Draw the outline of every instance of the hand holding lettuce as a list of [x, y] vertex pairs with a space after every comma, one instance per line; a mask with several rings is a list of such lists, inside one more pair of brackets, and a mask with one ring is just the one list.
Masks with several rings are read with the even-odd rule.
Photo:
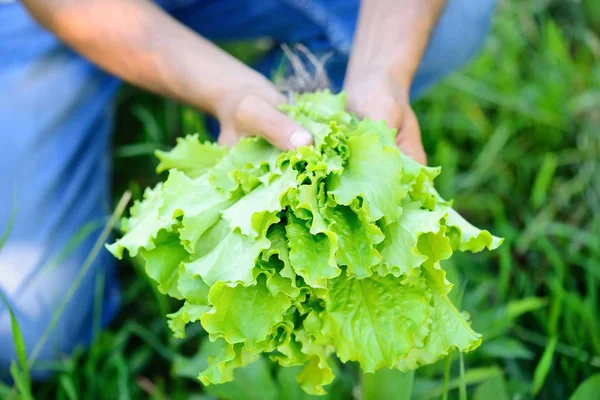
[[131, 217], [124, 222], [125, 236], [107, 248], [120, 259], [125, 248], [132, 257], [139, 253], [146, 261], [146, 273], [157, 282], [159, 291], [184, 301], [180, 310], [167, 316], [175, 336], [184, 337], [186, 324], [200, 322], [212, 341], [206, 369], [197, 372], [203, 384], [217, 384], [233, 380], [233, 371], [266, 354], [283, 366], [303, 366], [297, 378], [305, 391], [320, 395], [333, 379], [332, 358], [336, 355], [342, 362], [357, 361], [366, 373], [382, 368], [412, 369], [438, 360], [454, 348], [467, 352], [480, 345], [481, 339], [446, 296], [452, 287], [439, 263], [456, 251], [478, 251], [499, 247], [501, 240], [468, 224], [434, 189], [433, 180], [441, 170], [422, 166], [398, 151], [394, 138], [395, 132], [380, 121], [360, 120], [345, 111], [345, 95], [326, 91], [295, 96], [295, 103], [282, 106], [284, 112], [314, 135], [314, 145], [282, 152], [260, 138], [244, 138], [230, 150], [216, 145], [199, 143], [195, 135], [180, 139], [173, 151], [156, 153], [160, 160], [159, 171], [169, 170], [168, 180], [145, 193], [144, 200], [131, 207]]

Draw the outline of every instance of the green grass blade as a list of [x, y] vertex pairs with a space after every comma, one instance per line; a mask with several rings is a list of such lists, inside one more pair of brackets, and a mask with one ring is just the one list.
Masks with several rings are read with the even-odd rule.
[[13, 340], [18, 361], [21, 369], [20, 376], [22, 380], [22, 384], [29, 388], [31, 387], [30, 372], [27, 363], [27, 352], [26, 347], [20, 327], [13, 311], [10, 305], [2, 292], [0, 292], [0, 298], [9, 312]]
[[551, 367], [554, 354], [557, 342], [557, 338], [555, 335], [550, 341], [545, 349], [540, 361], [537, 366], [534, 373], [534, 377], [532, 385], [532, 392], [535, 397], [539, 392], [543, 386]]
[[459, 353], [459, 364], [460, 368], [459, 383], [459, 399], [462, 400], [467, 400], [467, 384], [465, 378], [465, 374], [464, 357], [463, 352]]
[[535, 179], [530, 198], [530, 204], [537, 209], [542, 206], [547, 199], [558, 163], [558, 159], [554, 153], [547, 153], [544, 158], [541, 166]]
[[0, 398], [3, 399], [8, 399], [12, 391], [11, 387], [5, 384], [0, 381]]
[[17, 199], [16, 190], [15, 190], [13, 198], [13, 206], [9, 220], [6, 227], [4, 231], [0, 237], [0, 251], [1, 251], [8, 239], [12, 230], [12, 229], [17, 212]]
[[450, 352], [446, 358], [445, 363], [444, 369], [443, 384], [443, 391], [442, 400], [447, 400], [448, 398], [448, 390], [451, 370], [453, 354], [455, 352], [451, 351]]
[[135, 143], [121, 146], [116, 148], [113, 152], [113, 158], [126, 158], [147, 156], [154, 157], [155, 151], [158, 150], [164, 150], [168, 149], [164, 146], [153, 143]]
[[131, 197], [130, 192], [125, 192], [122, 196], [110, 219], [99, 236], [90, 253], [84, 262], [76, 277], [69, 288], [62, 302], [53, 313], [51, 321], [33, 349], [28, 360], [29, 367], [34, 363], [53, 330], [55, 329], [64, 310], [81, 283], [99, 252], [103, 247], [110, 233], [125, 209]]
[[139, 104], [137, 104], [132, 107], [132, 113], [142, 124], [144, 128], [144, 132], [147, 140], [153, 143], [157, 144], [161, 143], [162, 132], [161, 128], [152, 112], [145, 107]]
[[77, 400], [78, 398], [74, 383], [73, 382], [69, 377], [65, 375], [61, 375], [59, 379], [62, 391], [66, 394], [66, 397], [70, 400]]
[[31, 387], [28, 378], [24, 372], [20, 370], [17, 364], [13, 361], [10, 366], [10, 372], [13, 379], [16, 387], [22, 399], [27, 400], [33, 400], [34, 398], [31, 392]]
[[[448, 391], [456, 390], [463, 384], [467, 385], [467, 386], [484, 382], [494, 376], [503, 375], [502, 371], [497, 367], [484, 367], [482, 368], [471, 368], [467, 371], [465, 373], [463, 378], [453, 378], [448, 384]], [[438, 385], [435, 387], [429, 387], [424, 390], [423, 389], [419, 390], [417, 385], [415, 385], [415, 393], [412, 393], [416, 399], [439, 399], [443, 394], [443, 389], [442, 385]]]
[[596, 374], [590, 377], [583, 382], [576, 390], [570, 398], [570, 400], [587, 400], [592, 399], [596, 397], [600, 394], [600, 373], [596, 373]]

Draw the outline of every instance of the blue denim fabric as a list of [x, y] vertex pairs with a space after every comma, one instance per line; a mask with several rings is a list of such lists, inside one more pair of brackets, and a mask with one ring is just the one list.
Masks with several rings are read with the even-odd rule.
[[[0, 5], [0, 232], [8, 225], [16, 198], [16, 212], [12, 232], [6, 245], [0, 252], [0, 291], [16, 314], [29, 350], [33, 348], [81, 268], [109, 214], [110, 135], [112, 116], [112, 100], [120, 84], [119, 80], [103, 72], [70, 50], [33, 21], [20, 3], [3, 1]], [[160, 5], [183, 23], [211, 40], [240, 39], [268, 36], [279, 42], [303, 43], [317, 53], [333, 50], [334, 56], [327, 66], [335, 88], [341, 86], [352, 41], [359, 1], [354, 0], [263, 0], [256, 2], [237, 0], [156, 0]], [[411, 95], [415, 97], [450, 72], [460, 67], [474, 55], [483, 42], [489, 27], [495, 0], [450, 0], [437, 26], [416, 77]], [[103, 248], [93, 265], [83, 280], [40, 356], [39, 360], [51, 360], [61, 353], [69, 353], [75, 345], [89, 343], [92, 323], [92, 313], [98, 276], [104, 279], [102, 323], [107, 324], [118, 310], [119, 298], [113, 259]], [[8, 313], [4, 305], [0, 303], [0, 379], [15, 356]], [[275, 51], [256, 67], [266, 75], [281, 54]], [[73, 236], [80, 239], [72, 244]]]

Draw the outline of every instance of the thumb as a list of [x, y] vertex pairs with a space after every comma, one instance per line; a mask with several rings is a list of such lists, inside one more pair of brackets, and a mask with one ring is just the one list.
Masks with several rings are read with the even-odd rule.
[[257, 96], [252, 95], [246, 97], [241, 100], [235, 113], [235, 124], [237, 129], [245, 134], [255, 134], [263, 137], [276, 147], [285, 150], [293, 149], [303, 145], [309, 146], [313, 143], [312, 135], [304, 128], [299, 124], [279, 111], [271, 104]]

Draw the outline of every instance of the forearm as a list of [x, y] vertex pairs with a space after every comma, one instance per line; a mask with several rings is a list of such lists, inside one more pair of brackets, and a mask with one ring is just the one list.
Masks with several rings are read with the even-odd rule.
[[265, 78], [261, 76], [172, 18], [148, 0], [24, 0], [25, 5], [36, 19], [74, 49], [104, 69], [131, 83], [184, 102], [214, 114], [217, 102], [229, 88], [264, 83]]
[[361, 6], [358, 24], [348, 70], [347, 80], [360, 79], [360, 74], [365, 70], [378, 70], [386, 74], [398, 84], [408, 90], [428, 44], [430, 35], [445, 4], [446, 0], [364, 0]]

